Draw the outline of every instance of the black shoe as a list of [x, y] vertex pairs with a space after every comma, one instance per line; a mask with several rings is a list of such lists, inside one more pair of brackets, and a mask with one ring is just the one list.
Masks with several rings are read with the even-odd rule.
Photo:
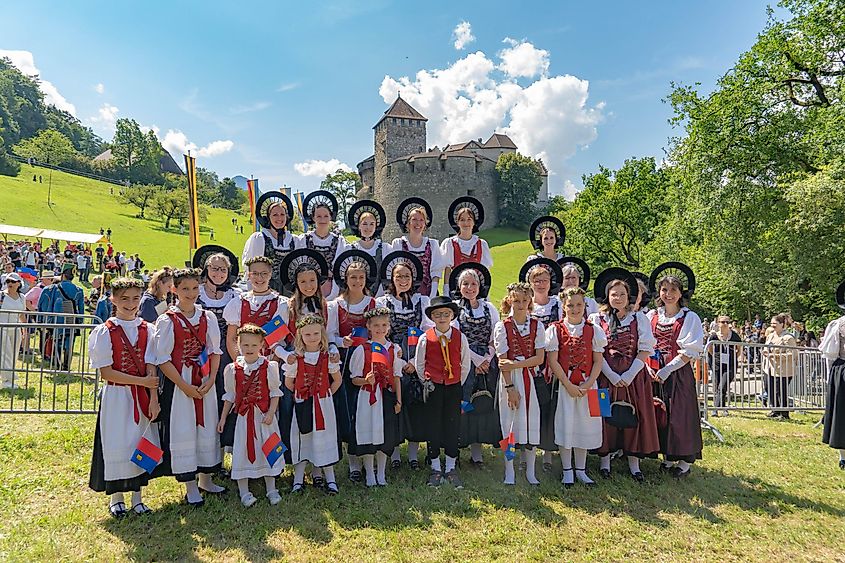
[[609, 469], [600, 469], [600, 476], [604, 479], [611, 479], [611, 470]]
[[331, 482], [327, 482], [325, 488], [325, 492], [330, 495], [333, 496], [339, 494], [339, 489], [337, 483], [333, 481]]
[[132, 511], [136, 514], [140, 515], [149, 514], [154, 512], [142, 502], [140, 502], [132, 507]]
[[292, 487], [291, 492], [293, 494], [302, 493], [304, 489], [304, 487], [303, 483], [294, 483]]
[[428, 480], [427, 485], [431, 487], [439, 487], [442, 483], [443, 477], [443, 473], [440, 471], [432, 471]]
[[325, 478], [321, 475], [317, 476], [312, 476], [312, 485], [316, 488], [321, 489], [325, 488], [326, 484], [326, 482]]
[[409, 465], [411, 470], [416, 471], [420, 470], [420, 466], [419, 461], [414, 459], [415, 460], [410, 460]]
[[401, 460], [392, 460], [391, 463], [391, 467], [393, 470], [397, 470], [400, 469], [401, 465]]
[[784, 411], [780, 413], [781, 418], [785, 420], [789, 420], [790, 419], [790, 415], [789, 411]]
[[126, 516], [127, 512], [124, 502], [119, 502], [114, 504], [109, 507], [109, 511], [112, 517], [116, 519], [120, 519]]
[[348, 479], [354, 483], [359, 483], [363, 480], [363, 476], [361, 471], [357, 470], [350, 471]]
[[668, 473], [666, 474], [672, 473], [676, 466], [672, 465], [668, 466], [663, 463], [662, 462], [659, 466], [659, 472], [662, 473]]
[[485, 466], [483, 460], [477, 460], [479, 461], [474, 460], [470, 460], [471, 466], [469, 466], [477, 469], [481, 469]]
[[677, 466], [672, 473], [672, 477], [678, 480], [688, 478], [691, 472], [691, 468], [689, 468], [685, 471], [683, 471]]
[[552, 463], [548, 462], [543, 462], [542, 469], [543, 473], [551, 473], [553, 469], [553, 467]]
[[463, 489], [462, 481], [459, 476], [456, 469], [454, 469], [451, 471], [446, 473], [445, 476], [446, 481], [453, 485], [457, 489]]
[[839, 462], [839, 469], [841, 470], [845, 470], [845, 460], [842, 460], [842, 458]]
[[220, 477], [224, 479], [230, 479], [230, 471], [223, 467], [222, 467], [218, 470], [217, 475]]
[[185, 495], [184, 499], [187, 504], [191, 507], [196, 508], [198, 508], [203, 506], [205, 501], [202, 497], [199, 502], [190, 502], [188, 499], [187, 495]]
[[772, 411], [766, 414], [767, 419], [768, 418], [778, 418], [780, 415], [780, 413], [775, 411]]
[[631, 473], [631, 478], [640, 483], [644, 482], [644, 476], [642, 472], [639, 471], [635, 473]]

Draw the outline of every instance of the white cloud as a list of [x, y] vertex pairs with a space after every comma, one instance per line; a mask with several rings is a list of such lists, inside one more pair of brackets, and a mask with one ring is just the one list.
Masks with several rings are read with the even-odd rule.
[[301, 176], [314, 176], [323, 177], [329, 174], [333, 174], [339, 169], [346, 171], [352, 171], [351, 167], [335, 158], [333, 158], [327, 161], [314, 159], [294, 164], [294, 168]]
[[96, 92], [97, 93], [102, 95], [105, 91], [105, 87], [103, 83], [97, 83], [94, 88]]
[[115, 129], [115, 125], [120, 108], [105, 102], [99, 109], [97, 115], [88, 120], [94, 127], [105, 132], [113, 133]]
[[74, 105], [67, 100], [61, 95], [56, 87], [50, 82], [40, 78], [40, 72], [34, 62], [34, 57], [31, 52], [22, 50], [0, 50], [0, 58], [7, 58], [11, 60], [12, 64], [16, 67], [24, 74], [31, 77], [39, 76], [39, 87], [44, 95], [44, 101], [49, 105], [53, 105], [57, 108], [76, 116], [76, 109]]
[[546, 75], [549, 67], [549, 51], [537, 48], [532, 44], [526, 41], [518, 41], [506, 37], [503, 42], [511, 46], [500, 51], [498, 55], [502, 61], [498, 68], [510, 76], [516, 78], [522, 77], [529, 78]]
[[[203, 147], [199, 147], [196, 143], [189, 141], [187, 137], [182, 131], [169, 129], [163, 138], [159, 136], [162, 146], [176, 158], [191, 151], [191, 155], [197, 157], [213, 157], [228, 152], [234, 148], [234, 142], [230, 140], [217, 140], [210, 143]], [[158, 129], [153, 126], [155, 131]]]
[[277, 88], [277, 92], [285, 92], [293, 90], [297, 88], [301, 85], [299, 82], [295, 82], [291, 83], [287, 83], [283, 84]]
[[230, 113], [237, 115], [255, 112], [263, 110], [269, 108], [272, 103], [264, 101], [259, 101], [251, 104], [234, 106], [230, 109]]
[[463, 21], [454, 28], [452, 36], [454, 40], [454, 48], [457, 50], [463, 50], [467, 45], [475, 40], [475, 36], [472, 34], [471, 25], [468, 21]]
[[579, 189], [571, 180], [567, 179], [564, 182], [562, 194], [564, 198], [568, 201], [574, 201]]
[[[589, 82], [570, 75], [547, 76], [549, 53], [524, 42], [511, 42], [511, 47], [498, 54], [498, 64], [479, 51], [467, 55], [443, 69], [421, 70], [412, 78], [385, 76], [378, 90], [386, 104], [392, 103], [398, 94], [428, 118], [427, 139], [429, 147], [489, 137], [493, 132], [501, 132], [510, 136], [523, 154], [542, 159], [549, 170], [562, 169], [565, 161], [581, 147], [587, 146], [597, 138], [597, 126], [603, 118], [604, 103], [588, 105]], [[525, 86], [516, 82], [516, 76], [538, 76]]]

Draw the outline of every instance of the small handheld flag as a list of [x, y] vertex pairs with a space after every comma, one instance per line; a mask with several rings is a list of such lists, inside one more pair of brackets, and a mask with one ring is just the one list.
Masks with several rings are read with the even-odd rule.
[[418, 344], [419, 338], [422, 334], [421, 329], [414, 327], [409, 327], [407, 331], [407, 340], [408, 346], [414, 346]]
[[145, 438], [141, 437], [132, 456], [130, 461], [143, 469], [151, 475], [155, 468], [161, 461], [163, 457], [163, 450]]
[[21, 267], [16, 269], [22, 279], [26, 281], [30, 284], [37, 282], [38, 276], [37, 272], [34, 269], [26, 267]]
[[656, 371], [664, 367], [664, 362], [663, 357], [660, 350], [655, 349], [653, 354], [648, 357], [647, 361], [650, 368], [654, 371]]
[[610, 397], [608, 389], [589, 389], [587, 394], [590, 417], [611, 417], [611, 408]]
[[372, 362], [377, 363], [388, 365], [390, 357], [388, 351], [386, 347], [374, 341], [371, 346], [372, 356]]
[[262, 445], [262, 449], [269, 464], [272, 467], [287, 450], [287, 448], [283, 443], [278, 434], [274, 432]]
[[201, 374], [204, 376], [208, 376], [210, 372], [210, 364], [208, 354], [206, 348], [203, 348], [196, 360], [197, 365], [200, 367]]
[[466, 414], [471, 412], [475, 410], [475, 408], [473, 404], [469, 401], [462, 401], [461, 404], [461, 410], [462, 414]]
[[265, 339], [268, 346], [272, 346], [284, 338], [285, 338], [291, 334], [289, 329], [280, 315], [276, 315], [267, 323], [262, 327], [266, 334]]
[[515, 440], [513, 432], [510, 432], [508, 436], [499, 442], [500, 448], [504, 453], [504, 456], [506, 460], [510, 461], [514, 460], [516, 456], [515, 449]]
[[353, 346], [358, 346], [363, 345], [367, 341], [368, 337], [368, 331], [366, 327], [356, 327], [352, 329], [351, 337]]

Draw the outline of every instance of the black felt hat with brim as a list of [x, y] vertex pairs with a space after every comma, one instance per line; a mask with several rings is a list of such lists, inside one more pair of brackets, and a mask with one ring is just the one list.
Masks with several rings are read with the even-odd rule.
[[460, 311], [459, 305], [447, 297], [445, 296], [437, 296], [431, 299], [430, 304], [425, 310], [425, 313], [430, 319], [433, 312], [439, 309], [450, 309], [456, 318]]

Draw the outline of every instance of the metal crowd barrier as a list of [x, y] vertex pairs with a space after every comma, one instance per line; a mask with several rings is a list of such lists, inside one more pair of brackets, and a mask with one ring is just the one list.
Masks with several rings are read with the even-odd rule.
[[91, 332], [100, 322], [94, 315], [78, 314], [21, 312], [26, 322], [20, 322], [15, 312], [4, 311], [0, 316], [0, 320], [15, 320], [19, 322], [0, 322], [0, 413], [84, 414], [97, 413], [100, 384], [97, 371], [90, 368], [88, 345]]
[[696, 370], [702, 421], [702, 425], [718, 434], [712, 423], [712, 418], [723, 413], [739, 411], [824, 412], [827, 390], [828, 366], [820, 351], [814, 348], [782, 346], [756, 343], [709, 341], [706, 346]]

